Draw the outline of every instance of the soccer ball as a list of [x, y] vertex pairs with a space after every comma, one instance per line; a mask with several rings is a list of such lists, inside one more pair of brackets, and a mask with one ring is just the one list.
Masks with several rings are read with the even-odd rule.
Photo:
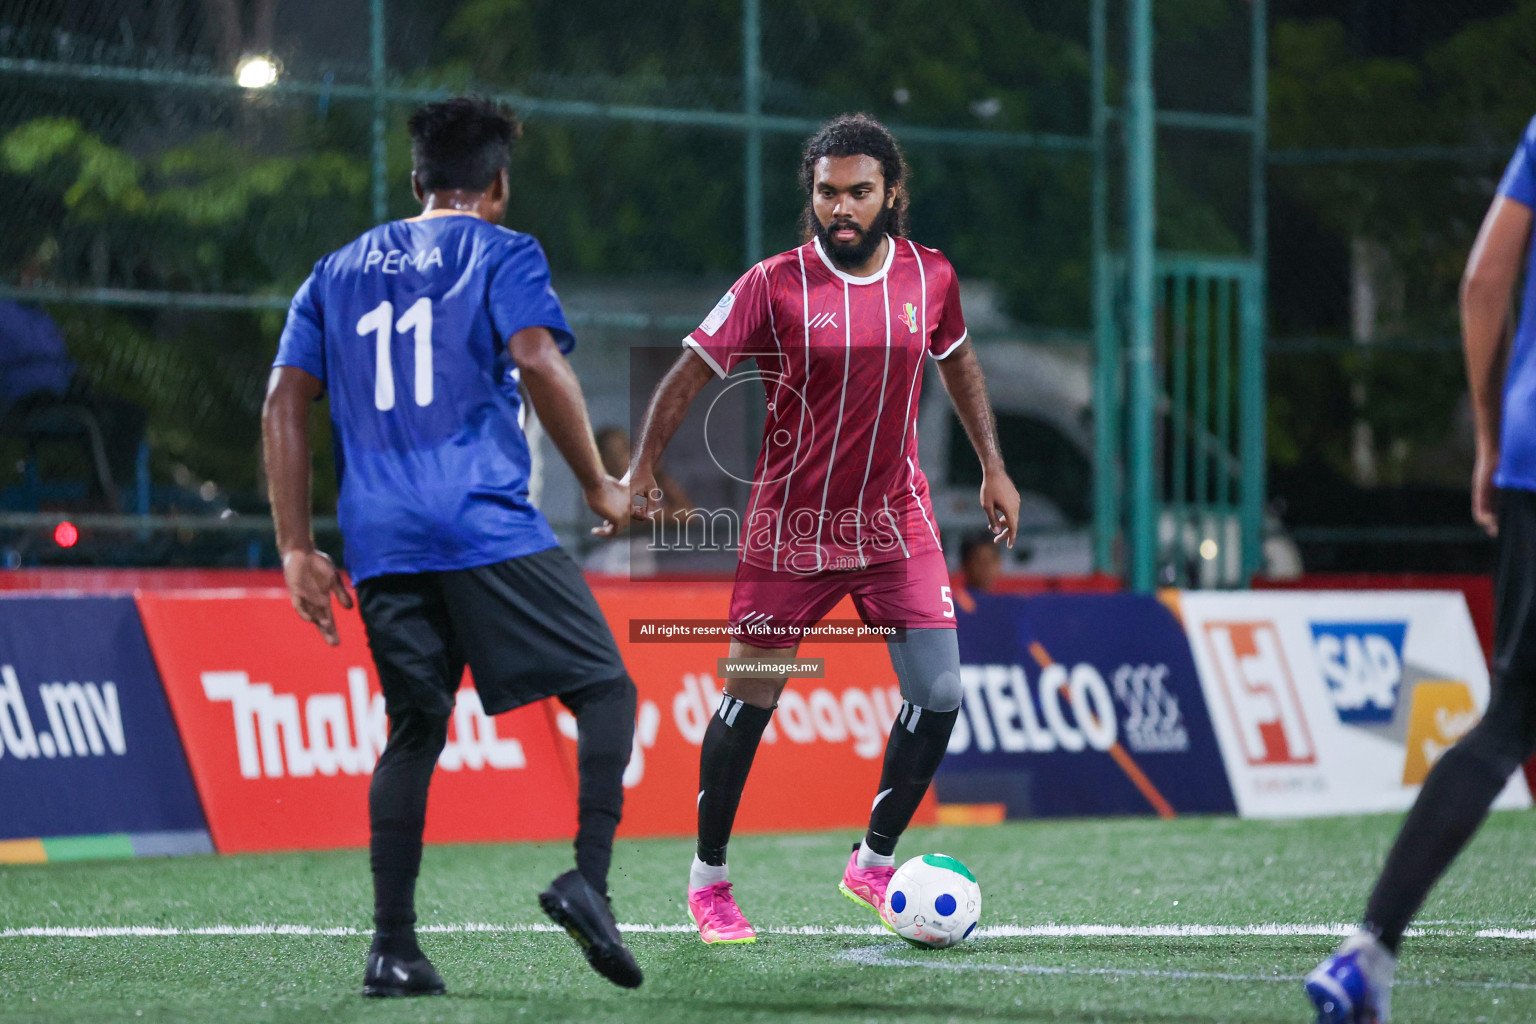
[[912, 944], [929, 948], [945, 948], [963, 942], [977, 926], [981, 908], [981, 892], [974, 876], [960, 860], [943, 854], [929, 854], [909, 860], [897, 869], [888, 884], [886, 904], [882, 916], [891, 929]]

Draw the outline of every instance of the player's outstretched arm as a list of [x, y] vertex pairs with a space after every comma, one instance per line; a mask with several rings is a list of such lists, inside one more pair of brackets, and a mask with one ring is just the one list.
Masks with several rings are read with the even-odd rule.
[[625, 480], [633, 519], [649, 519], [661, 510], [660, 490], [656, 478], [656, 468], [665, 449], [686, 415], [691, 403], [715, 373], [692, 349], [685, 349], [657, 386], [649, 401]]
[[605, 527], [594, 528], [594, 533], [611, 534], [628, 522], [627, 493], [619, 482], [604, 472], [579, 381], [549, 330], [542, 327], [531, 327], [517, 332], [509, 341], [509, 354], [518, 367], [531, 404], [555, 445], [576, 476], [589, 508], [604, 520]]
[[997, 436], [995, 416], [986, 393], [985, 378], [971, 342], [968, 338], [952, 353], [938, 362], [939, 373], [952, 403], [983, 468], [983, 480], [980, 490], [980, 501], [996, 539], [1005, 541], [1011, 549], [1016, 538], [1020, 505], [1020, 497], [1005, 468]]
[[1507, 196], [1497, 196], [1487, 213], [1468, 259], [1460, 290], [1461, 323], [1476, 436], [1476, 459], [1472, 487], [1473, 518], [1490, 535], [1498, 534], [1493, 477], [1498, 462], [1503, 379], [1507, 363], [1514, 290], [1532, 232], [1533, 209]]
[[339, 638], [330, 601], [333, 593], [345, 609], [354, 606], [341, 575], [329, 557], [315, 548], [312, 531], [311, 502], [311, 451], [308, 433], [308, 410], [322, 392], [321, 382], [304, 370], [285, 365], [272, 370], [262, 414], [264, 457], [277, 541], [290, 598], [299, 616], [317, 627], [328, 645], [337, 646]]

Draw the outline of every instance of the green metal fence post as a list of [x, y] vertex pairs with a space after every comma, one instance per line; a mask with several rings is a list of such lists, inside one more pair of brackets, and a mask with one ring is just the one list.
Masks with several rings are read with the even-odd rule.
[[1167, 326], [1166, 343], [1171, 347], [1170, 374], [1173, 380], [1166, 389], [1170, 398], [1169, 415], [1172, 436], [1166, 457], [1171, 461], [1171, 484], [1165, 498], [1164, 510], [1173, 512], [1180, 540], [1175, 543], [1181, 554], [1175, 562], [1179, 585], [1188, 585], [1182, 548], [1183, 531], [1190, 520], [1190, 510], [1194, 504], [1188, 493], [1189, 463], [1196, 437], [1190, 425], [1189, 398], [1189, 345], [1188, 298], [1191, 276], [1181, 272], [1158, 278], [1159, 295], [1165, 295], [1163, 281], [1170, 292], [1171, 310]]
[[1232, 327], [1232, 296], [1238, 285], [1232, 277], [1222, 276], [1215, 281], [1215, 320], [1214, 343], [1216, 367], [1215, 404], [1215, 436], [1221, 460], [1217, 467], [1215, 494], [1212, 504], [1217, 512], [1224, 515], [1232, 513], [1235, 499], [1234, 474], [1228, 459], [1232, 451], [1233, 425], [1233, 365], [1234, 334]]
[[1094, 566], [1101, 573], [1115, 573], [1114, 543], [1120, 521], [1118, 483], [1119, 463], [1120, 411], [1116, 393], [1120, 367], [1108, 241], [1108, 160], [1107, 137], [1108, 107], [1105, 96], [1107, 52], [1107, 0], [1092, 0], [1090, 29], [1091, 67], [1091, 134], [1093, 149], [1091, 209], [1091, 247], [1095, 354], [1093, 404], [1094, 412]]
[[1243, 484], [1241, 495], [1242, 567], [1244, 583], [1262, 567], [1263, 518], [1266, 500], [1267, 452], [1265, 433], [1266, 386], [1265, 319], [1267, 279], [1267, 13], [1266, 0], [1252, 0], [1252, 99], [1254, 128], [1252, 134], [1250, 177], [1251, 237], [1254, 270], [1244, 289], [1242, 307], [1243, 380], [1242, 389], [1243, 422], [1240, 437]]
[[743, 105], [749, 120], [745, 135], [745, 172], [744, 176], [745, 208], [745, 266], [751, 266], [763, 258], [763, 180], [762, 165], [763, 135], [758, 120], [761, 114], [761, 0], [743, 0]]
[[1211, 315], [1209, 298], [1213, 281], [1207, 276], [1201, 275], [1194, 278], [1196, 287], [1194, 333], [1195, 399], [1194, 418], [1195, 426], [1194, 435], [1198, 442], [1195, 453], [1194, 474], [1194, 501], [1199, 506], [1207, 506], [1212, 500], [1210, 482], [1212, 459], [1209, 440], [1213, 435], [1211, 420], [1210, 349], [1210, 327]]
[[372, 215], [375, 223], [383, 223], [387, 217], [386, 104], [385, 88], [386, 84], [385, 22], [384, 0], [370, 0], [370, 49], [371, 53], [370, 86], [372, 94]]
[[1265, 372], [1263, 348], [1264, 319], [1260, 275], [1256, 271], [1241, 283], [1239, 342], [1241, 347], [1238, 439], [1241, 474], [1238, 499], [1242, 550], [1241, 570], [1244, 584], [1262, 565], [1262, 542], [1266, 463], [1265, 440]]
[[1155, 105], [1152, 80], [1152, 31], [1151, 0], [1129, 0], [1129, 70], [1126, 95], [1128, 324], [1130, 392], [1129, 581], [1132, 590], [1147, 592], [1155, 585], [1157, 514], [1154, 498], [1154, 462], [1155, 370], [1154, 363], [1155, 183]]

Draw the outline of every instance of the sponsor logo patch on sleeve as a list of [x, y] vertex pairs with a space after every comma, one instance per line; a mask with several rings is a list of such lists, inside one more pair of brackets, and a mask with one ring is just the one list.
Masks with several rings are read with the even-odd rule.
[[730, 314], [735, 301], [734, 293], [727, 291], [701, 324], [699, 329], [707, 335], [712, 337], [723, 324]]

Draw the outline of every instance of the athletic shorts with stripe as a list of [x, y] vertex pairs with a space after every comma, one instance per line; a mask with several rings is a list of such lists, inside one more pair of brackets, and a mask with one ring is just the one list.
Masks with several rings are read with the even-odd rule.
[[728, 619], [732, 638], [759, 648], [795, 647], [802, 633], [824, 619], [844, 597], [851, 597], [860, 619], [868, 625], [901, 628], [955, 628], [955, 613], [949, 576], [942, 552], [932, 551], [856, 569], [824, 571], [810, 574], [776, 571], [738, 562]]

